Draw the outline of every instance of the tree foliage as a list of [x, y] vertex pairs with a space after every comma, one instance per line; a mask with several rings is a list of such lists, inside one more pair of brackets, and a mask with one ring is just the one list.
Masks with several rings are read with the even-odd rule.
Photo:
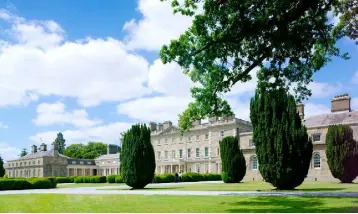
[[26, 148], [23, 148], [19, 155], [21, 157], [26, 156], [28, 153]]
[[5, 173], [5, 170], [3, 164], [4, 166], [4, 163], [2, 158], [0, 155], [0, 178], [4, 177]]
[[264, 88], [257, 89], [255, 95], [251, 100], [250, 107], [250, 116], [253, 127], [253, 139], [255, 143], [256, 152], [259, 164], [259, 170], [265, 181], [270, 183], [278, 189], [293, 189], [301, 184], [307, 176], [312, 155], [313, 147], [312, 143], [308, 136], [306, 128], [302, 123], [297, 111], [296, 104], [293, 96], [288, 94], [285, 88], [281, 88], [269, 90]]
[[229, 136], [224, 138], [219, 142], [220, 146], [220, 153], [222, 165], [222, 180], [226, 183], [239, 183], [244, 177], [246, 173], [246, 162], [242, 152], [240, 149], [239, 144], [239, 140], [237, 137]]
[[[232, 115], [231, 108], [222, 96], [237, 83], [249, 81], [256, 68], [266, 68], [266, 75], [280, 79], [288, 85], [295, 82], [296, 100], [301, 100], [311, 95], [310, 91], [306, 86], [311, 80], [313, 73], [321, 69], [332, 57], [337, 56], [348, 59], [347, 54], [342, 54], [336, 46], [336, 41], [347, 35], [353, 39], [357, 39], [358, 31], [356, 15], [358, 8], [357, 0], [272, 0], [268, 1], [246, 0], [185, 0], [183, 5], [177, 0], [170, 0], [175, 12], [194, 17], [191, 27], [177, 39], [171, 41], [169, 45], [164, 45], [159, 53], [163, 63], [177, 62], [197, 85], [191, 89], [192, 97], [195, 99], [180, 116], [180, 127], [182, 131], [190, 129], [193, 121], [206, 117], [228, 115]], [[328, 14], [333, 10], [336, 15], [341, 13], [341, 21], [336, 27], [328, 22]], [[202, 7], [202, 11], [196, 9]]]
[[72, 158], [89, 159], [95, 159], [102, 155], [105, 155], [107, 152], [107, 145], [101, 142], [88, 142], [87, 145], [81, 144], [73, 144], [67, 147], [64, 151], [64, 155], [65, 155]]
[[121, 164], [120, 166], [121, 170], [121, 175], [125, 183], [130, 186], [134, 189], [139, 189], [143, 188], [152, 181], [154, 177], [155, 167], [155, 156], [153, 147], [151, 143], [151, 139], [150, 130], [145, 124], [143, 125], [138, 124], [132, 126], [123, 136], [122, 147], [120, 155]]
[[60, 154], [64, 154], [64, 153], [66, 146], [65, 142], [66, 140], [64, 138], [62, 133], [60, 133], [62, 132], [58, 133], [56, 139], [55, 138], [55, 143], [56, 143], [58, 147], [58, 151]]
[[343, 183], [351, 183], [358, 175], [358, 151], [357, 142], [353, 138], [353, 131], [351, 127], [347, 125], [332, 125], [328, 127], [328, 131], [326, 137], [326, 150], [327, 162], [331, 172], [334, 177], [338, 179]]

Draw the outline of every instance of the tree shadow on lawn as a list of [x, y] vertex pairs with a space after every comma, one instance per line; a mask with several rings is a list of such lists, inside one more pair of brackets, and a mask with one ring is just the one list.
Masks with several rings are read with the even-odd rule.
[[[246, 201], [236, 202], [223, 202], [219, 204], [224, 205], [238, 206], [237, 208], [227, 209], [226, 208], [225, 212], [234, 213], [257, 212], [258, 213], [316, 213], [320, 212], [333, 213], [358, 213], [358, 202], [357, 206], [337, 207], [325, 207], [325, 203], [323, 203], [324, 198], [304, 197], [297, 198], [285, 197], [278, 197], [272, 196], [270, 197], [264, 197], [250, 198]], [[344, 200], [346, 198], [338, 197], [328, 197], [331, 198], [340, 199]]]

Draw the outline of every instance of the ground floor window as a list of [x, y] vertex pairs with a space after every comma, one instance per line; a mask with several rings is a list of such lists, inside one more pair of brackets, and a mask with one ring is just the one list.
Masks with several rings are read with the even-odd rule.
[[258, 168], [258, 164], [257, 157], [256, 156], [252, 156], [251, 159], [250, 163], [251, 161], [251, 169], [253, 170], [257, 170]]
[[314, 153], [314, 168], [320, 168], [321, 166], [320, 165], [321, 161], [320, 154], [316, 153], [315, 155]]

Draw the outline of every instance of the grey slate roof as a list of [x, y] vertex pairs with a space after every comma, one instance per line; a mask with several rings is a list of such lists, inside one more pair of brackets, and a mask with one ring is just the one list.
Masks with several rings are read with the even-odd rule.
[[305, 123], [306, 127], [310, 128], [313, 127], [326, 126], [336, 124], [347, 124], [358, 123], [358, 111], [352, 111], [350, 112], [345, 112], [335, 113], [325, 114], [309, 117], [305, 119]]
[[[53, 154], [52, 150], [48, 151], [44, 151], [46, 152], [40, 151], [39, 151], [35, 153], [31, 153], [24, 156], [18, 159], [19, 160], [23, 160], [35, 158], [45, 157], [49, 157], [53, 156]], [[59, 154], [60, 157], [70, 158], [66, 156], [64, 156], [66, 155]]]
[[117, 153], [115, 154], [109, 154], [103, 155], [97, 158], [96, 159], [96, 160], [107, 159], [114, 159], [119, 158], [119, 155], [121, 154]]

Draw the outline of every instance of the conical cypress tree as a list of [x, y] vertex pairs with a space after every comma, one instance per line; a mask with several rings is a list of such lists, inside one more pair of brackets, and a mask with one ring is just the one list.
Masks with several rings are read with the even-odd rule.
[[153, 147], [151, 143], [150, 129], [145, 125], [141, 125], [137, 124], [132, 126], [131, 129], [124, 133], [123, 138], [121, 156], [121, 174], [125, 183], [130, 186], [134, 189], [139, 189], [143, 188], [152, 181], [154, 177], [155, 167], [155, 156]]
[[288, 94], [284, 88], [268, 90], [260, 88], [256, 90], [255, 96], [251, 99], [250, 108], [250, 116], [253, 127], [253, 139], [255, 142], [256, 151], [259, 165], [259, 170], [265, 181], [270, 183], [278, 189], [293, 189], [301, 184], [307, 176], [312, 155], [313, 146], [307, 135], [306, 127], [302, 123], [297, 111], [295, 101], [293, 96]]
[[246, 162], [242, 152], [240, 149], [239, 145], [239, 141], [237, 137], [229, 136], [224, 138], [219, 142], [220, 146], [220, 153], [222, 165], [222, 180], [226, 183], [239, 183], [244, 177], [246, 173]]
[[5, 174], [5, 170], [3, 164], [4, 166], [3, 160], [0, 155], [0, 178], [4, 176]]
[[333, 176], [338, 179], [343, 183], [350, 183], [357, 177], [358, 173], [358, 161], [357, 144], [353, 137], [353, 131], [351, 127], [347, 125], [330, 125], [328, 129], [326, 137], [326, 153], [328, 165]]

